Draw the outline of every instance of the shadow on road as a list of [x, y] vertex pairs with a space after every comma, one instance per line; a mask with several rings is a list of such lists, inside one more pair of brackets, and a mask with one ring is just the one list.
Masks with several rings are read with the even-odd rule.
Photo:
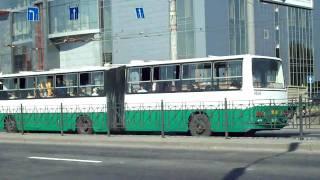
[[224, 180], [235, 180], [239, 179], [242, 175], [244, 175], [247, 169], [252, 166], [260, 163], [265, 160], [270, 159], [281, 156], [287, 153], [293, 152], [297, 150], [300, 144], [301, 143], [295, 142], [290, 144], [287, 151], [285, 152], [279, 153], [275, 155], [274, 155], [259, 159], [251, 163], [244, 167], [235, 168], [230, 171], [223, 179]]

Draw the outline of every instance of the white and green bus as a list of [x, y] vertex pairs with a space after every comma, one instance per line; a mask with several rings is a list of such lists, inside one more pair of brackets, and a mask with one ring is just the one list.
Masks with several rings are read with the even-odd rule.
[[117, 69], [122, 69], [114, 65], [114, 67], [88, 67], [81, 69], [62, 69], [40, 72], [21, 72], [17, 74], [0, 75], [0, 119], [2, 122], [0, 125], [9, 132], [13, 132], [18, 130], [33, 131], [76, 131], [79, 133], [92, 133], [94, 129], [97, 132], [105, 131], [106, 127], [106, 92], [105, 87], [107, 79], [106, 75], [112, 68]]
[[109, 67], [88, 68], [81, 70], [59, 70], [44, 72], [23, 73], [0, 76], [1, 85], [0, 89], [1, 103], [0, 115], [1, 125], [8, 131], [16, 131], [22, 129], [26, 131], [75, 131], [79, 133], [95, 133], [111, 131], [140, 132], [158, 132], [162, 130], [166, 132], [189, 132], [193, 135], [209, 135], [213, 132], [254, 132], [260, 130], [283, 128], [287, 122], [287, 94], [284, 82], [281, 60], [276, 58], [262, 56], [244, 55], [236, 56], [213, 57], [167, 61], [135, 61], [127, 65], [113, 65]]

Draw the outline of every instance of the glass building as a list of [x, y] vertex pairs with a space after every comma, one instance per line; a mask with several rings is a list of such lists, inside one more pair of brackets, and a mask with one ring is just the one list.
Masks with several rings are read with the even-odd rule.
[[[34, 70], [46, 70], [54, 68], [66, 68], [84, 66], [98, 66], [107, 63], [128, 63], [132, 60], [159, 60], [171, 58], [172, 48], [170, 42], [172, 28], [170, 24], [170, 1], [166, 0], [61, 0], [0, 0], [0, 44], [1, 48], [0, 53], [0, 72], [5, 73]], [[320, 68], [320, 42], [317, 32], [320, 28], [320, 21], [316, 17], [320, 16], [319, 2], [314, 1], [314, 8], [299, 7], [270, 3], [273, 0], [176, 0], [177, 58], [185, 58], [204, 57], [210, 55], [216, 56], [242, 54], [254, 54], [279, 57], [283, 59], [285, 72], [288, 86], [310, 87], [307, 77], [312, 76], [315, 81], [312, 85], [314, 93], [319, 92]], [[27, 8], [37, 6], [40, 10], [40, 20], [32, 22], [26, 20]], [[78, 19], [72, 20], [71, 9], [76, 7], [79, 11]]]

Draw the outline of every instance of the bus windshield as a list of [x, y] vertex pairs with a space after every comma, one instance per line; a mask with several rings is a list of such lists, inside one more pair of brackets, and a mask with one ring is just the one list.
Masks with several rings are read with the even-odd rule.
[[265, 88], [276, 89], [280, 89], [284, 88], [284, 83], [283, 72], [282, 68], [281, 61], [269, 59], [258, 58], [254, 58], [252, 62], [253, 83], [254, 88]]

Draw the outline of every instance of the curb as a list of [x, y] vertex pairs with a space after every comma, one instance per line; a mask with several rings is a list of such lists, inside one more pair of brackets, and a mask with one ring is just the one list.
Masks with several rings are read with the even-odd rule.
[[259, 151], [282, 152], [320, 153], [320, 141], [314, 140], [306, 140], [302, 141], [291, 139], [266, 139], [234, 138], [226, 139], [219, 137], [204, 137], [174, 136], [168, 136], [164, 138], [157, 136], [121, 135], [110, 136], [100, 135], [77, 135], [69, 134], [62, 136], [55, 134], [26, 134], [24, 135], [18, 134], [0, 133], [0, 143], [27, 144], [36, 144], [59, 145], [87, 146], [102, 147], [136, 148], [139, 149], [143, 148], [156, 149], [163, 149], [201, 151], [225, 150], [234, 151]]

